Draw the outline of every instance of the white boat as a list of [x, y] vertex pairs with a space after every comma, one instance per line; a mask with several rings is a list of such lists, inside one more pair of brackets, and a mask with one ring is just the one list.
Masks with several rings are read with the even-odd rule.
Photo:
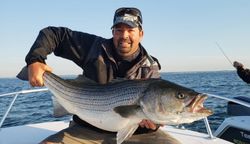
[[[60, 121], [56, 122], [49, 122], [19, 126], [12, 127], [6, 128], [2, 128], [1, 132], [0, 133], [0, 144], [36, 144], [38, 143], [48, 136], [55, 133], [60, 130], [65, 128], [68, 126], [68, 122], [63, 121]], [[160, 129], [164, 130], [169, 135], [173, 137], [179, 141], [184, 144], [230, 144], [230, 142], [217, 138], [212, 139], [211, 140], [207, 134], [200, 133], [184, 129], [178, 129], [173, 127], [167, 126]]]
[[[234, 117], [226, 118], [219, 128], [212, 134], [208, 121], [205, 117], [204, 122], [207, 129], [207, 134], [203, 133], [175, 127], [171, 126], [165, 126], [160, 128], [169, 135], [177, 140], [181, 143], [186, 144], [230, 144], [231, 142], [245, 144], [250, 143], [250, 116], [236, 116]], [[9, 93], [5, 94], [1, 94], [0, 97], [14, 95], [14, 97], [6, 112], [0, 122], [0, 144], [34, 144], [38, 143], [42, 140], [48, 136], [53, 134], [69, 126], [69, 121], [43, 122], [45, 123], [29, 124], [27, 125], [2, 128], [1, 127], [4, 121], [16, 99], [18, 95], [22, 94], [38, 92], [47, 91], [47, 89], [36, 89], [34, 90], [25, 90], [17, 92]], [[244, 106], [250, 107], [250, 105], [243, 102]], [[236, 101], [234, 102], [242, 104], [242, 102]]]

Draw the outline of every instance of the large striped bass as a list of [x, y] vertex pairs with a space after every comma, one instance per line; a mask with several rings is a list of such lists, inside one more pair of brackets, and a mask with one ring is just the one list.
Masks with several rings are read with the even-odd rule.
[[102, 85], [83, 79], [75, 81], [71, 80], [65, 80], [52, 73], [45, 72], [43, 77], [45, 86], [53, 93], [55, 100], [60, 104], [55, 104], [54, 107], [57, 111], [61, 112], [60, 105], [69, 113], [77, 115], [83, 120], [98, 128], [110, 131], [117, 132], [117, 143], [119, 144], [131, 136], [138, 127], [139, 123], [144, 119], [148, 119], [157, 124], [176, 125], [184, 123], [190, 123], [194, 121], [199, 120], [212, 114], [211, 111], [203, 107], [203, 103], [207, 96], [190, 89], [162, 79], [132, 80], [127, 80], [117, 81]]

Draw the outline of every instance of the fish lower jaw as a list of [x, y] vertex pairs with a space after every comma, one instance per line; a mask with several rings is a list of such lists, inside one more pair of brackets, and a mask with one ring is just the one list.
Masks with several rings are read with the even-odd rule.
[[149, 119], [156, 124], [169, 125], [175, 125], [180, 124], [179, 121], [183, 118], [180, 116], [175, 116], [177, 115], [171, 116], [170, 115], [168, 116], [159, 118], [159, 117], [156, 119]]
[[210, 115], [211, 114], [207, 112], [199, 113], [193, 113], [186, 111], [185, 111], [178, 114], [174, 114], [168, 115], [168, 116], [163, 118], [162, 116], [162, 120], [158, 120], [157, 123], [157, 124], [170, 125], [176, 125], [188, 123], [191, 123], [195, 121], [200, 120]]
[[177, 119], [169, 121], [166, 125], [175, 125], [186, 124], [193, 123], [193, 122], [201, 119], [205, 117], [200, 117], [198, 118], [189, 118]]
[[214, 113], [212, 111], [204, 108], [205, 109], [201, 109], [197, 111], [198, 113], [204, 115], [204, 117], [206, 117], [212, 115]]
[[188, 109], [188, 112], [195, 114], [200, 115], [208, 116], [213, 114], [214, 113], [210, 110], [203, 107], [199, 107], [197, 108], [192, 108]]

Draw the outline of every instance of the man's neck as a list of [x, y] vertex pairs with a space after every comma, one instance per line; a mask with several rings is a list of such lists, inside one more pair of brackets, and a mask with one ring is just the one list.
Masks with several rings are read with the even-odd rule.
[[122, 56], [118, 55], [119, 59], [118, 57], [119, 60], [124, 60], [130, 62], [137, 58], [137, 57], [140, 53], [140, 46], [134, 53], [128, 56]]

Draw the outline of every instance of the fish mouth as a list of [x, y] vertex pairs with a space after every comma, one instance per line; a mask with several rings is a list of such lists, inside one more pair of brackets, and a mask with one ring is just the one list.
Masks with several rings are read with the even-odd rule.
[[190, 103], [189, 103], [187, 107], [189, 107], [189, 112], [194, 113], [204, 113], [210, 115], [212, 114], [212, 111], [208, 109], [206, 109], [203, 105], [204, 101], [207, 99], [207, 95], [205, 94], [200, 94], [196, 96], [196, 97], [192, 99]]

